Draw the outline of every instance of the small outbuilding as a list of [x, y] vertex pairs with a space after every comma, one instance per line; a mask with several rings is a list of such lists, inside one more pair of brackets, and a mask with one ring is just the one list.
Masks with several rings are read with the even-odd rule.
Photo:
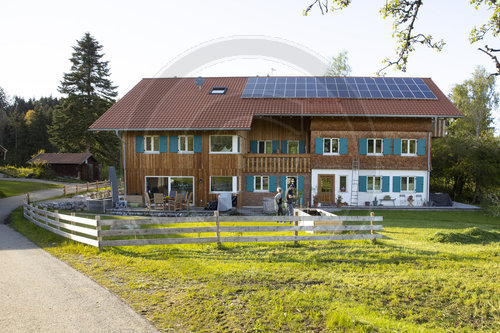
[[77, 179], [89, 181], [95, 181], [100, 179], [100, 166], [98, 162], [91, 153], [41, 153], [29, 160], [27, 163], [31, 164], [36, 163], [47, 163], [56, 176], [76, 178]]
[[0, 160], [4, 160], [5, 161], [6, 159], [7, 149], [0, 145]]

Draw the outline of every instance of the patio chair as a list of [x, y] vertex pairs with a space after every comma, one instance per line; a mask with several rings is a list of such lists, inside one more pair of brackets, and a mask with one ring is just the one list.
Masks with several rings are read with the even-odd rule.
[[185, 200], [183, 200], [182, 205], [182, 209], [190, 210], [190, 201], [192, 196], [192, 192], [188, 192], [188, 193]]
[[184, 198], [182, 194], [181, 193], [177, 193], [174, 199], [175, 200], [169, 200], [169, 210], [175, 210], [173, 211], [181, 210], [182, 208], [182, 203]]
[[400, 206], [406, 206], [407, 204], [406, 195], [404, 194], [400, 194], [399, 197], [399, 202], [398, 202]]
[[163, 193], [154, 193], [154, 207], [155, 209], [159, 209], [161, 208], [165, 209], [165, 202], [163, 197]]
[[145, 206], [149, 211], [151, 208], [151, 201], [148, 194], [146, 193], [144, 193], [144, 198]]

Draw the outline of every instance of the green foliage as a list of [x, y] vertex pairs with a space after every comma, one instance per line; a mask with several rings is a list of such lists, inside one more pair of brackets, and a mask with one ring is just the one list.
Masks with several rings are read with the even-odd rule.
[[4, 198], [7, 197], [5, 193], [2, 191], [0, 191], [0, 198]]
[[[163, 331], [206, 331], [315, 332], [322, 331], [345, 332], [493, 332], [500, 330], [498, 303], [500, 273], [498, 269], [500, 248], [499, 242], [479, 243], [439, 243], [428, 239], [437, 232], [477, 227], [491, 233], [500, 231], [498, 219], [476, 212], [429, 212], [381, 211], [376, 213], [384, 216], [384, 238], [374, 244], [365, 241], [303, 242], [298, 246], [282, 243], [225, 244], [221, 247], [203, 244], [106, 248], [101, 254], [95, 248], [63, 240], [52, 234], [27, 222], [18, 210], [13, 217], [11, 224], [49, 252], [86, 274], [115, 293]], [[360, 214], [351, 212], [340, 212], [344, 214]]]
[[17, 178], [24, 178], [31, 177], [39, 179], [50, 179], [54, 177], [52, 172], [45, 163], [36, 163], [28, 167], [19, 167], [8, 165], [4, 166], [0, 166], [0, 172], [10, 177]]
[[343, 50], [343, 51], [339, 53], [337, 57], [332, 57], [332, 60], [326, 73], [324, 74], [327, 76], [346, 76], [350, 75], [352, 69], [351, 68], [348, 63], [348, 58], [347, 53], [349, 53], [345, 50]]
[[466, 229], [462, 232], [438, 232], [433, 235], [429, 240], [441, 243], [449, 243], [472, 244], [484, 244], [492, 242], [500, 242], [500, 233], [493, 231], [487, 231], [476, 227]]

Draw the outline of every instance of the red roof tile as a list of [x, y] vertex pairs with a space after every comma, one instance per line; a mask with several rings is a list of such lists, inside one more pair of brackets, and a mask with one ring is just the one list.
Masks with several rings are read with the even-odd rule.
[[[254, 115], [300, 115], [365, 116], [456, 117], [463, 116], [439, 89], [430, 78], [423, 79], [438, 99], [436, 100], [395, 99], [287, 98], [241, 98], [247, 79], [246, 77], [206, 77], [201, 90], [194, 84], [195, 78], [165, 78], [143, 79], [129, 92], [91, 125], [90, 130], [144, 130], [163, 129], [167, 130], [184, 129], [249, 129]], [[228, 87], [227, 93], [223, 95], [208, 94], [212, 88], [217, 86]]]
[[29, 163], [36, 163], [59, 164], [75, 164], [79, 165], [83, 163], [93, 155], [90, 153], [41, 153], [26, 162]]

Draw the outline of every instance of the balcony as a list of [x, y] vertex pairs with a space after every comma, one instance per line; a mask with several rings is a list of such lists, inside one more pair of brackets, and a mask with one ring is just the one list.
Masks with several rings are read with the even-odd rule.
[[311, 159], [309, 154], [299, 154], [295, 155], [287, 154], [246, 154], [244, 157], [244, 172], [249, 173], [309, 173], [311, 169]]

